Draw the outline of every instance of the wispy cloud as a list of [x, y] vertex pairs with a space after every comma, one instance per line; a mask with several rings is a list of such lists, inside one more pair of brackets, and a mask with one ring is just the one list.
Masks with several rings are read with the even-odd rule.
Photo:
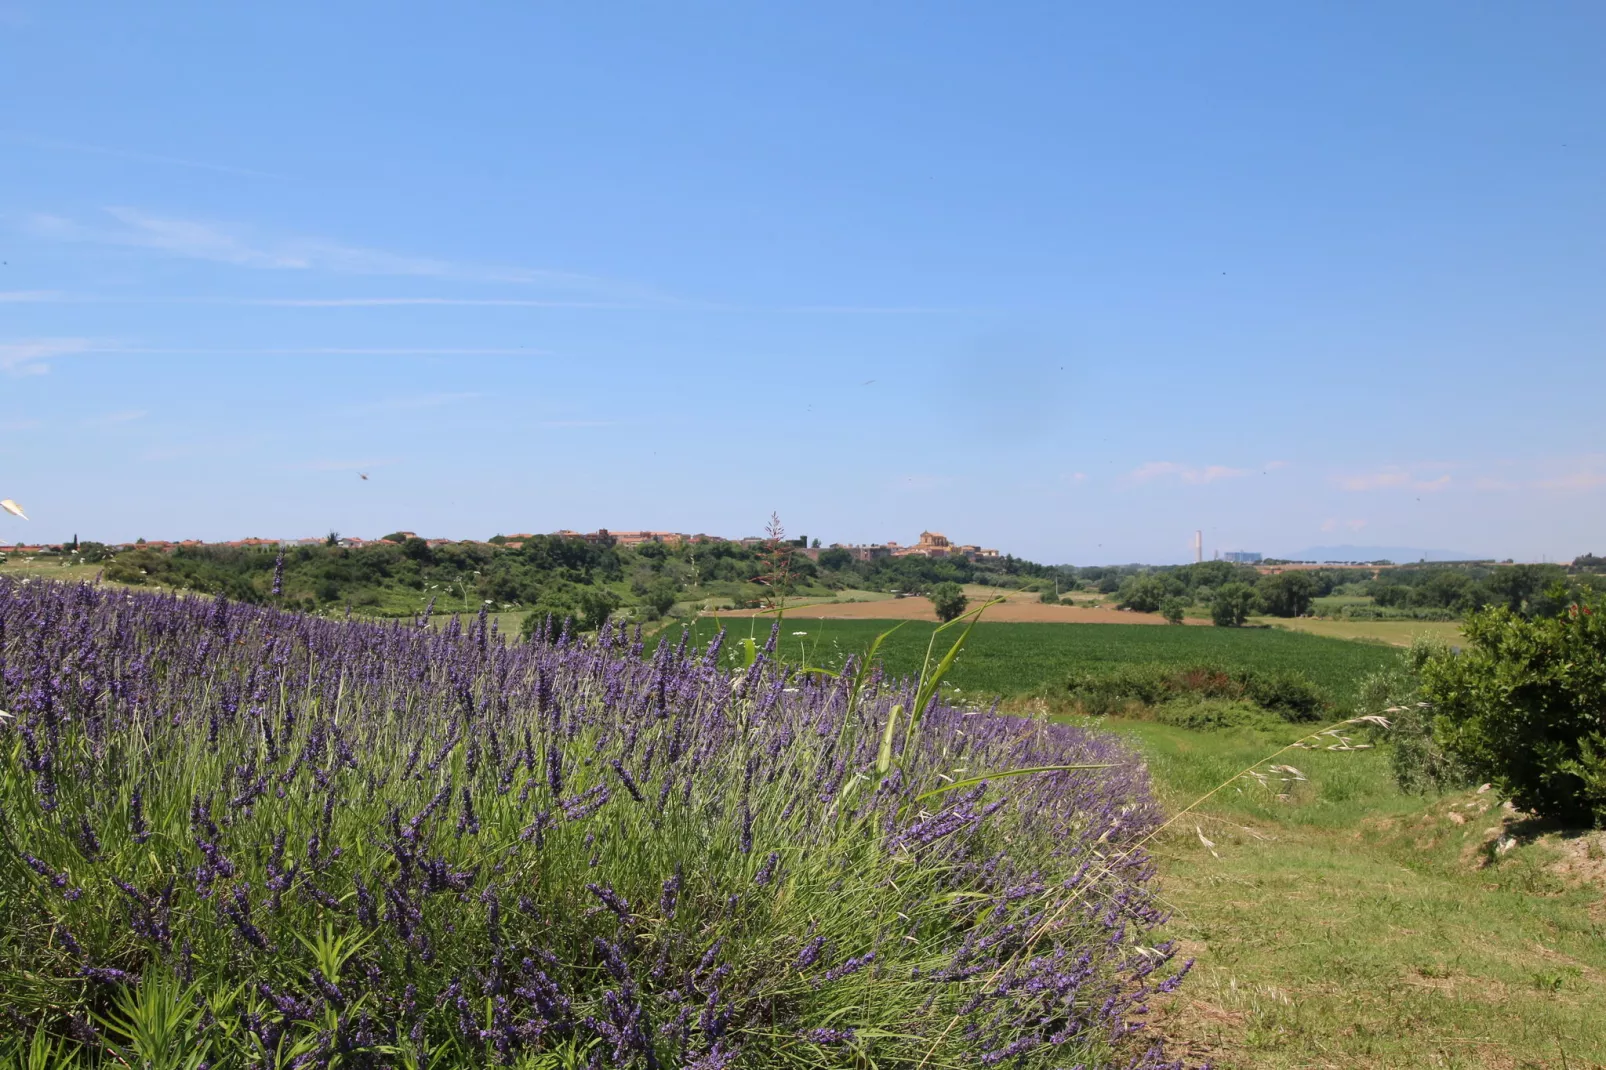
[[639, 310], [688, 307], [677, 303], [672, 306], [664, 301], [596, 301], [505, 298], [405, 297], [352, 297], [348, 298], [304, 298], [222, 299], [208, 302], [271, 307], [321, 308], [403, 307], [407, 306], [545, 308], [559, 309]]
[[1174, 478], [1186, 484], [1203, 485], [1226, 479], [1241, 477], [1247, 474], [1247, 470], [1220, 465], [1197, 467], [1169, 461], [1151, 461], [1128, 473], [1127, 479], [1134, 483], [1145, 483], [1157, 480]]
[[1263, 471], [1271, 471], [1285, 469], [1291, 466], [1291, 462], [1283, 460], [1270, 460], [1262, 463], [1261, 467]]
[[1336, 518], [1330, 518], [1323, 521], [1320, 527], [1323, 532], [1332, 532], [1342, 526], [1352, 531], [1359, 531], [1367, 526], [1368, 521], [1364, 519], [1352, 519], [1340, 521]]
[[309, 462], [297, 467], [317, 471], [363, 471], [398, 464], [401, 458], [391, 458], [355, 460], [322, 459]]
[[1539, 481], [1535, 484], [1539, 489], [1565, 491], [1588, 491], [1606, 487], [1606, 470], [1584, 470], [1551, 477]]
[[21, 431], [37, 429], [43, 425], [42, 421], [34, 419], [25, 419], [21, 420], [0, 420], [0, 433]]
[[[48, 372], [48, 360], [70, 355], [267, 356], [514, 356], [539, 357], [552, 355], [551, 351], [532, 347], [485, 347], [469, 346], [395, 347], [311, 346], [289, 347], [151, 346], [81, 338], [42, 338], [0, 343], [0, 371], [15, 375], [38, 375]], [[449, 395], [454, 398], [477, 396], [473, 394]]]
[[928, 492], [945, 488], [951, 485], [953, 481], [951, 477], [943, 475], [923, 474], [916, 473], [899, 476], [891, 486], [895, 490], [906, 492]]
[[[1354, 492], [1362, 492], [1382, 490], [1407, 490], [1421, 492], [1435, 492], [1447, 488], [1453, 480], [1447, 472], [1431, 478], [1419, 470], [1400, 466], [1387, 466], [1374, 472], [1337, 476], [1337, 482], [1342, 489]], [[1429, 468], [1440, 468], [1446, 466], [1436, 465]]]
[[123, 410], [85, 419], [81, 423], [87, 427], [111, 427], [143, 419], [149, 415], [148, 410]]
[[130, 207], [108, 207], [109, 224], [85, 224], [61, 216], [35, 215], [29, 221], [29, 229], [38, 236], [52, 239], [145, 249], [176, 257], [262, 270], [380, 276], [402, 276], [471, 282], [534, 285], [608, 300], [665, 300], [645, 288], [578, 273], [458, 262], [344, 244], [319, 237], [265, 234], [252, 228], [209, 221], [155, 215]]
[[351, 406], [349, 411], [361, 413], [409, 411], [435, 408], [457, 404], [473, 400], [483, 396], [477, 392], [441, 392], [379, 399]]
[[558, 429], [563, 428], [589, 428], [615, 426], [617, 421], [583, 420], [552, 420], [550, 421], [543, 421], [538, 425], [544, 428]]
[[777, 306], [770, 311], [781, 313], [835, 315], [915, 315], [975, 314], [988, 311], [987, 309], [966, 307], [920, 306], [832, 305]]
[[38, 303], [59, 301], [64, 299], [65, 295], [57, 291], [37, 290], [29, 291], [0, 291], [0, 304], [23, 303]]
[[36, 138], [7, 132], [0, 135], [11, 141], [54, 150], [99, 155], [135, 161], [243, 176], [279, 179], [284, 176], [255, 169], [134, 150], [75, 142]]
[[291, 355], [412, 356], [457, 355], [547, 356], [552, 354], [547, 350], [525, 347], [262, 347], [241, 348], [193, 347], [108, 346], [91, 351], [105, 353], [179, 355]]
[[48, 372], [50, 360], [64, 356], [96, 351], [99, 347], [98, 343], [86, 338], [63, 338], [57, 337], [24, 340], [0, 344], [0, 372], [15, 376], [44, 374]]

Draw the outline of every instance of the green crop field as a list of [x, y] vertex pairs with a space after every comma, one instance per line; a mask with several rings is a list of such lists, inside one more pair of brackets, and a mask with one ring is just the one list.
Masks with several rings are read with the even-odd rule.
[[1440, 639], [1452, 645], [1464, 643], [1461, 623], [1456, 621], [1411, 621], [1407, 620], [1359, 621], [1306, 618], [1283, 619], [1273, 618], [1252, 618], [1254, 622], [1270, 627], [1302, 632], [1313, 635], [1349, 640], [1367, 640], [1401, 647], [1409, 646], [1416, 637], [1423, 636]]
[[[1058, 687], [1074, 671], [1133, 664], [1209, 664], [1225, 668], [1289, 669], [1302, 671], [1338, 704], [1352, 703], [1362, 676], [1391, 664], [1399, 654], [1385, 646], [1316, 636], [1278, 629], [1241, 629], [1111, 624], [1011, 623], [978, 622], [948, 682], [977, 697], [1027, 695]], [[789, 661], [828, 668], [838, 668], [848, 654], [862, 654], [878, 636], [896, 622], [871, 620], [800, 620], [782, 621], [779, 651]], [[890, 675], [909, 675], [918, 671], [936, 625], [910, 621], [890, 636], [879, 653]], [[701, 619], [692, 623], [694, 641], [705, 644], [722, 624], [732, 640], [752, 635], [767, 641], [767, 621], [752, 619]], [[677, 643], [684, 626], [676, 623], [662, 632], [660, 638]], [[937, 640], [943, 645], [959, 632], [952, 628]]]

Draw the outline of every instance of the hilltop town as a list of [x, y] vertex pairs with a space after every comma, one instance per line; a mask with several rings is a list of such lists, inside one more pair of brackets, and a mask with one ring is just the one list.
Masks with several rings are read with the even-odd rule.
[[[420, 537], [414, 531], [402, 530], [377, 539], [337, 535], [291, 539], [253, 537], [217, 542], [194, 539], [174, 540], [138, 540], [126, 543], [80, 543], [76, 536], [71, 542], [58, 544], [0, 544], [0, 554], [73, 554], [91, 546], [103, 552], [112, 553], [139, 548], [165, 552], [180, 548], [217, 547], [239, 549], [275, 549], [302, 546], [336, 545], [350, 549], [373, 545], [399, 545], [411, 539], [420, 539], [431, 548], [461, 543], [495, 545], [517, 550], [527, 541], [538, 537], [532, 533], [497, 535], [485, 540]], [[781, 540], [802, 555], [816, 561], [823, 549], [845, 550], [854, 560], [867, 562], [884, 558], [923, 557], [938, 559], [961, 557], [971, 561], [999, 559], [1000, 551], [971, 544], [955, 544], [942, 532], [922, 531], [916, 543], [907, 546], [894, 541], [878, 544], [833, 544], [823, 548], [817, 538], [811, 541], [807, 536]], [[565, 529], [550, 533], [551, 537], [577, 539], [596, 546], [687, 545], [727, 542], [749, 548], [765, 544], [768, 540], [754, 535], [735, 539], [703, 533], [692, 534], [658, 530], [612, 530], [604, 528], [586, 533]]]

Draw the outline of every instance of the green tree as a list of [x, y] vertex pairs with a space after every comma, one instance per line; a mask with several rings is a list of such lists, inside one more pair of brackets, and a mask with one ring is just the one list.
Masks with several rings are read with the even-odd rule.
[[1390, 581], [1379, 580], [1372, 583], [1369, 589], [1375, 603], [1379, 606], [1387, 608], [1403, 607], [1409, 605], [1411, 594], [1411, 588], [1405, 585]]
[[848, 568], [853, 564], [853, 558], [850, 552], [844, 549], [833, 548], [822, 551], [817, 560], [820, 568], [836, 571]]
[[1166, 598], [1182, 592], [1182, 584], [1174, 578], [1151, 573], [1130, 577], [1120, 585], [1118, 605], [1139, 612], [1157, 612]]
[[679, 592], [676, 584], [667, 580], [660, 580], [650, 585], [643, 600], [645, 604], [657, 613], [660, 617], [669, 613], [676, 601]]
[[1560, 566], [1524, 564], [1497, 568], [1487, 578], [1485, 585], [1492, 602], [1503, 605], [1514, 613], [1533, 613], [1536, 603], [1541, 601], [1545, 591], [1564, 578], [1565, 572]]
[[1606, 599], [1592, 598], [1571, 603], [1553, 617], [1525, 619], [1503, 606], [1476, 612], [1463, 627], [1470, 648], [1458, 654], [1446, 652], [1430, 659], [1423, 667], [1423, 692], [1435, 712], [1434, 732], [1448, 751], [1478, 776], [1492, 783], [1519, 808], [1574, 826], [1606, 826]]
[[580, 624], [584, 630], [593, 631], [599, 630], [621, 603], [619, 596], [612, 591], [600, 586], [593, 586], [582, 589], [578, 601]]
[[570, 606], [560, 605], [537, 604], [524, 618], [521, 627], [521, 633], [525, 639], [540, 638], [551, 640], [560, 635], [566, 622], [574, 619], [574, 611]]
[[1261, 577], [1257, 585], [1257, 592], [1261, 604], [1267, 614], [1284, 618], [1303, 616], [1310, 611], [1317, 584], [1303, 572], [1284, 572]]
[[1161, 615], [1171, 624], [1182, 624], [1188, 605], [1187, 599], [1180, 596], [1171, 596], [1164, 601], [1160, 608]]
[[928, 594], [939, 620], [946, 622], [955, 619], [964, 612], [968, 600], [961, 586], [957, 583], [949, 581], [936, 584], [930, 590]]
[[1413, 589], [1410, 600], [1411, 605], [1426, 608], [1441, 608], [1460, 613], [1470, 612], [1487, 601], [1486, 591], [1471, 576], [1459, 570], [1443, 568], [1435, 570], [1426, 580]]
[[1211, 602], [1211, 614], [1214, 625], [1235, 627], [1243, 625], [1255, 606], [1256, 596], [1254, 589], [1245, 583], [1234, 582], [1225, 584], [1216, 590]]

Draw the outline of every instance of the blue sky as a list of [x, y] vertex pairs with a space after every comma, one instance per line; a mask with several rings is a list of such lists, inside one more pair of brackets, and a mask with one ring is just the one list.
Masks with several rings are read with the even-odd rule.
[[1599, 388], [1606, 361], [1606, 79], [1597, 60], [1606, 14], [1598, 4], [846, 4], [97, 4], [0, 1], [0, 493], [27, 506], [31, 523], [0, 515], [0, 539], [379, 535], [399, 527], [457, 537], [602, 526], [751, 534], [777, 509], [790, 530], [834, 541], [911, 541], [924, 528], [1056, 563], [1186, 559], [1196, 527], [1210, 549], [1280, 551], [1338, 543], [1440, 547], [1538, 560], [1606, 550], [1606, 456]]

